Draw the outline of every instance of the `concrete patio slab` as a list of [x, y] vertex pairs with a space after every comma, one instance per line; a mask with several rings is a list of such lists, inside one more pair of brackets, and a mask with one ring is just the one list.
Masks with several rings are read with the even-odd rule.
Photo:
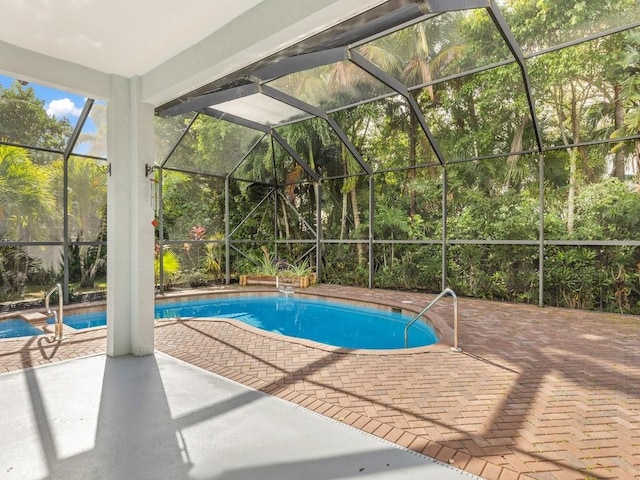
[[316, 479], [320, 480], [357, 478], [386, 479], [434, 479], [453, 480], [479, 478], [290, 403], [229, 380], [161, 353], [149, 356], [110, 358], [98, 355], [0, 375], [0, 431], [3, 439], [0, 451], [0, 478], [11, 479], [216, 479], [223, 480]]

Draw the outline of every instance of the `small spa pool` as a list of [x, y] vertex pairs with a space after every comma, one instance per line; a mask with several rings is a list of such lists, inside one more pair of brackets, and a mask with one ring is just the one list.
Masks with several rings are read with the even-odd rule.
[[43, 330], [37, 328], [33, 326], [25, 320], [21, 319], [9, 319], [0, 321], [0, 338], [10, 338], [43, 334]]
[[[404, 328], [411, 318], [403, 314], [370, 307], [356, 306], [323, 299], [312, 299], [289, 296], [240, 296], [197, 300], [165, 304], [156, 304], [154, 317], [159, 320], [200, 318], [207, 319], [227, 319], [240, 321], [248, 325], [270, 332], [314, 341], [331, 346], [353, 349], [405, 349]], [[439, 340], [432, 327], [423, 322], [415, 322], [408, 331], [408, 348], [436, 344]], [[102, 311], [82, 314], [64, 314], [64, 324], [76, 329], [84, 329], [106, 325], [106, 313]], [[21, 320], [0, 321], [0, 338], [41, 334], [42, 331]], [[21, 331], [8, 322], [20, 322]], [[6, 325], [8, 333], [3, 335]]]

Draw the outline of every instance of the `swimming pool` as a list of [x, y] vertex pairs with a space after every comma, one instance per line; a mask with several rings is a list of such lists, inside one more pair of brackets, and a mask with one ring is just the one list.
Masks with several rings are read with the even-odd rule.
[[[10, 318], [12, 319], [0, 320], [0, 338], [12, 338], [45, 334], [43, 329], [34, 326], [26, 320], [19, 318]], [[75, 329], [84, 329], [94, 327], [106, 326], [106, 311], [98, 311], [90, 313], [64, 315], [64, 324]], [[55, 319], [51, 317], [45, 321], [51, 325], [55, 323]]]
[[42, 334], [44, 333], [44, 331], [33, 326], [28, 322], [22, 319], [9, 319], [0, 321], [0, 338], [11, 338], [25, 336], [30, 336]]
[[[95, 312], [76, 314], [64, 314], [64, 324], [76, 329], [83, 329], [102, 326], [106, 325], [106, 311], [97, 311]], [[56, 321], [52, 317], [46, 321], [51, 324], [52, 324]]]
[[[404, 339], [404, 328], [411, 317], [402, 314], [369, 307], [358, 307], [330, 301], [294, 297], [268, 296], [253, 296], [197, 301], [160, 305], [156, 305], [156, 318], [188, 318], [192, 317], [223, 318], [238, 320], [260, 329], [288, 336], [308, 339], [327, 345], [355, 349], [396, 349], [405, 348]], [[408, 330], [409, 347], [414, 347], [430, 345], [438, 342], [438, 338], [432, 328], [425, 323], [417, 322]]]
[[[369, 307], [359, 307], [322, 299], [305, 299], [297, 297], [269, 296], [239, 296], [220, 298], [195, 300], [165, 304], [156, 304], [154, 317], [159, 320], [178, 318], [223, 318], [240, 321], [248, 325], [267, 331], [293, 337], [308, 339], [331, 346], [355, 349], [404, 349], [404, 328], [411, 317], [402, 314]], [[65, 314], [64, 324], [78, 330], [106, 325], [106, 312], [99, 311], [80, 314]], [[432, 327], [422, 322], [415, 322], [408, 331], [409, 348], [430, 345], [440, 341]], [[14, 336], [35, 335], [43, 332], [23, 322], [37, 332], [26, 331]]]

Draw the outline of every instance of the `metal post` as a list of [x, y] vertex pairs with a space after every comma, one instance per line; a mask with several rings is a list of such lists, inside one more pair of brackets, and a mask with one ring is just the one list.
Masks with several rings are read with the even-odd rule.
[[61, 290], [60, 295], [63, 300], [68, 303], [69, 281], [70, 283], [69, 268], [70, 243], [69, 240], [69, 162], [69, 157], [66, 153], [63, 158], [63, 274], [64, 296]]
[[226, 175], [225, 180], [225, 213], [224, 217], [225, 225], [225, 282], [228, 286], [230, 283], [230, 197], [230, 177]]
[[373, 174], [369, 173], [369, 178], [369, 289], [373, 289], [374, 285], [374, 226], [375, 202], [374, 179]]
[[70, 250], [69, 227], [69, 160], [77, 143], [85, 123], [89, 115], [94, 103], [93, 99], [88, 98], [86, 101], [77, 123], [66, 146], [63, 156], [63, 287], [61, 287], [60, 296], [65, 304], [69, 302], [69, 254]]
[[441, 243], [442, 249], [442, 267], [441, 288], [444, 290], [447, 286], [447, 244], [447, 191], [448, 187], [447, 180], [447, 167], [445, 162], [442, 168], [442, 239]]
[[539, 229], [539, 275], [538, 273], [539, 281], [539, 307], [544, 307], [544, 254], [545, 250], [544, 243], [544, 208], [545, 204], [544, 199], [544, 153], [540, 153], [539, 156]]
[[314, 188], [316, 200], [316, 266], [317, 282], [320, 283], [322, 275], [322, 240], [323, 236], [322, 227], [322, 185], [321, 181], [314, 180]]
[[274, 231], [274, 235], [273, 239], [274, 243], [274, 253], [273, 260], [278, 262], [279, 256], [278, 242], [279, 238], [278, 225], [278, 192], [280, 187], [276, 184], [276, 185], [272, 192], [274, 203], [273, 202], [274, 214], [273, 225]]
[[163, 199], [162, 195], [163, 187], [163, 174], [162, 167], [159, 167], [158, 174], [159, 178], [157, 186], [158, 190], [157, 196], [158, 200], [158, 210], [159, 216], [158, 220], [159, 224], [159, 237], [158, 241], [159, 249], [158, 255], [159, 269], [159, 291], [160, 293], [164, 292], [164, 282], [163, 245], [164, 228], [163, 217]]

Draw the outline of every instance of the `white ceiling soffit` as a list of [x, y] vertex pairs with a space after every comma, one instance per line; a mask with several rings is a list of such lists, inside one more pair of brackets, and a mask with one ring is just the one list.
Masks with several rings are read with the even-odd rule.
[[[387, 3], [388, 0], [263, 0], [260, 4], [231, 20], [227, 24], [192, 46], [146, 73], [143, 78], [143, 96], [146, 102], [158, 106], [196, 90], [265, 58], [375, 7]], [[404, 2], [412, 2], [415, 0], [400, 0]]]
[[100, 74], [113, 74], [128, 78], [141, 76], [144, 101], [157, 106], [170, 101], [262, 59], [377, 5], [384, 4], [388, 0], [187, 0], [182, 2], [165, 0], [0, 0], [0, 56], [0, 66], [4, 72], [36, 82], [80, 92], [94, 98], [109, 98], [108, 80]]
[[107, 73], [130, 77], [143, 74], [211, 34], [248, 10], [259, 4], [263, 0], [189, 0], [181, 2], [173, 0], [1, 0], [2, 26], [0, 30], [0, 39], [10, 44]]

